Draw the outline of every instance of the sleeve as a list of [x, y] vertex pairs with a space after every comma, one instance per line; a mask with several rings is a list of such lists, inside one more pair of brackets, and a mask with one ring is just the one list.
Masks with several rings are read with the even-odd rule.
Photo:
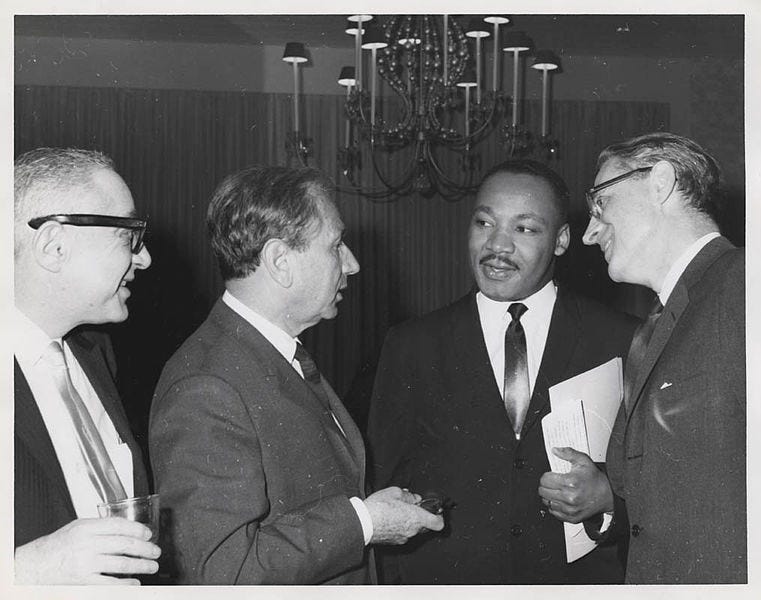
[[165, 394], [155, 397], [150, 426], [151, 458], [161, 503], [168, 511], [166, 518], [174, 565], [181, 584], [315, 584], [362, 565], [365, 549], [360, 523], [347, 495], [334, 494], [285, 509], [270, 504], [262, 446], [253, 422], [238, 394], [230, 385], [216, 377], [205, 375], [185, 378], [166, 388]]

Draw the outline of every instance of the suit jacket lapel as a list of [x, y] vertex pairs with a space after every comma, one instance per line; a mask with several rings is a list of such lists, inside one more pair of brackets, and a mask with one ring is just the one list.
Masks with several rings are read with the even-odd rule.
[[711, 241], [701, 249], [689, 264], [687, 268], [679, 279], [666, 304], [654, 330], [642, 363], [638, 369], [637, 376], [632, 388], [631, 399], [627, 398], [627, 423], [631, 420], [646, 383], [653, 369], [657, 363], [679, 319], [686, 309], [690, 301], [690, 289], [702, 276], [709, 266], [723, 254], [734, 247], [726, 238], [720, 237]]
[[491, 411], [498, 406], [506, 422], [508, 419], [503, 400], [496, 382], [484, 339], [476, 301], [476, 290], [459, 301], [451, 319], [452, 334], [455, 360], [454, 364], [472, 377], [461, 379], [466, 387], [461, 390], [453, 390], [453, 397], [470, 398], [470, 406], [475, 409], [484, 405]]
[[75, 512], [61, 467], [45, 425], [44, 421], [21, 369], [14, 357], [14, 434], [35, 458], [53, 485], [58, 488], [61, 497], [66, 503], [73, 519], [77, 516]]
[[109, 371], [105, 357], [101, 354], [102, 349], [81, 335], [70, 335], [66, 340], [113, 424], [122, 442], [127, 443], [132, 456], [133, 468], [133, 486], [135, 495], [148, 494], [148, 482], [142, 462], [142, 453], [134, 438], [116, 387], [113, 374]]
[[364, 449], [359, 432], [338, 398], [323, 378], [322, 384], [330, 400], [331, 408], [344, 429], [346, 437], [339, 430], [331, 415], [326, 413], [320, 401], [307, 383], [286, 360], [258, 330], [229, 307], [220, 298], [210, 314], [224, 330], [247, 346], [267, 372], [267, 379], [273, 395], [285, 398], [309, 410], [324, 427], [337, 453], [343, 460], [349, 472], [364, 471]]
[[564, 292], [562, 288], [558, 288], [558, 292], [552, 314], [546, 343], [528, 411], [525, 419], [524, 430], [528, 430], [537, 423], [540, 416], [549, 402], [549, 387], [562, 380], [567, 372], [568, 365], [573, 355], [579, 334], [580, 319], [578, 307], [573, 298]]
[[351, 459], [353, 464], [353, 468], [358, 471], [359, 479], [359, 488], [364, 495], [365, 486], [364, 482], [365, 472], [365, 452], [364, 443], [360, 432], [350, 415], [332, 388], [323, 377], [322, 382], [330, 401], [331, 410], [341, 427], [343, 433], [340, 432], [334, 423], [331, 423], [333, 429], [336, 437], [336, 441], [341, 443], [344, 451]]

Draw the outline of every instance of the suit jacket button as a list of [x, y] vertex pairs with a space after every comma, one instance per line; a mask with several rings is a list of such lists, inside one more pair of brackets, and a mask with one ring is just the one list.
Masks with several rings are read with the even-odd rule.
[[517, 469], [522, 469], [525, 467], [526, 461], [525, 459], [521, 458], [516, 458], [514, 461], [514, 468]]
[[645, 529], [637, 524], [634, 524], [631, 528], [631, 535], [634, 537], [638, 537], [638, 535]]
[[515, 524], [511, 526], [510, 531], [511, 534], [516, 537], [522, 535], [523, 531], [521, 526], [516, 524]]

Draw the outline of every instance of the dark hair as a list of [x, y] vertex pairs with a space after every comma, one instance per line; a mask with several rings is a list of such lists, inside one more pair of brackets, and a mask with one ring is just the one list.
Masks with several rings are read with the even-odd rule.
[[669, 162], [676, 171], [676, 189], [684, 194], [693, 208], [716, 219], [721, 209], [724, 193], [723, 179], [720, 168], [714, 158], [695, 142], [687, 138], [666, 132], [657, 132], [636, 137], [609, 145], [600, 153], [597, 163], [598, 170], [609, 160], [617, 161], [623, 166], [629, 169], [653, 165], [662, 160]]
[[226, 177], [216, 189], [207, 211], [207, 225], [213, 251], [219, 263], [224, 280], [246, 277], [260, 265], [260, 254], [267, 240], [276, 238], [281, 239], [294, 249], [303, 249], [311, 239], [311, 226], [320, 219], [320, 202], [331, 202], [330, 192], [333, 188], [331, 181], [318, 170], [310, 168], [265, 167], [253, 166]]
[[511, 159], [491, 167], [482, 180], [481, 186], [491, 177], [500, 174], [523, 174], [535, 176], [545, 181], [553, 190], [560, 219], [560, 223], [565, 223], [567, 219], [570, 199], [570, 193], [565, 182], [556, 172], [546, 165], [538, 161], [530, 159]]

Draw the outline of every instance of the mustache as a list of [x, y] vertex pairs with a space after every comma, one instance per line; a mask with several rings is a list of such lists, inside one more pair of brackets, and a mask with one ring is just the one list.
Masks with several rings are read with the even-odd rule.
[[495, 262], [500, 264], [494, 266], [506, 266], [515, 269], [519, 269], [518, 265], [510, 259], [507, 255], [503, 254], [490, 253], [485, 255], [479, 260], [479, 264], [483, 265], [490, 262]]

